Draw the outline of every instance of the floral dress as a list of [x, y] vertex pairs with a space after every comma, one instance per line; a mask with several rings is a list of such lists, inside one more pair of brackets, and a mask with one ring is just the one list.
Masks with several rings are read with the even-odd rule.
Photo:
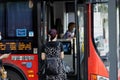
[[[63, 51], [63, 47], [62, 43], [55, 41], [53, 42], [47, 42], [46, 45], [43, 46], [42, 52], [46, 53], [46, 56], [49, 58], [53, 57], [60, 58], [60, 51], [61, 53]], [[47, 75], [46, 73], [46, 80], [67, 80], [66, 74], [63, 68], [63, 66], [62, 59], [60, 59], [59, 64], [59, 68], [57, 69], [61, 70], [58, 72], [61, 72], [57, 75]], [[46, 72], [47, 72], [47, 71], [46, 70]]]

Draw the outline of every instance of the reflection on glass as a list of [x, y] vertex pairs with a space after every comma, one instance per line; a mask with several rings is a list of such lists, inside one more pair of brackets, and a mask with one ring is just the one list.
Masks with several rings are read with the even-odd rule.
[[80, 42], [79, 40], [80, 46], [80, 52], [81, 50], [80, 55], [80, 63], [81, 67], [80, 65], [81, 69], [81, 78], [84, 79], [83, 75], [84, 73], [84, 67], [85, 69], [84, 65], [83, 61], [84, 63], [83, 59], [84, 61], [84, 8], [82, 7], [78, 7], [78, 18], [79, 24], [78, 22], [79, 26], [79, 38]]
[[109, 50], [109, 44], [107, 43], [109, 43], [108, 28], [108, 4], [104, 3], [99, 3], [101, 4], [94, 4], [93, 9], [94, 10], [93, 17], [93, 23], [94, 29], [94, 33], [93, 37], [94, 35], [94, 40], [96, 48], [97, 48], [98, 54], [102, 59], [105, 64], [106, 67], [109, 71], [109, 65], [108, 56], [109, 52], [108, 54]]
[[[117, 53], [118, 65], [118, 80], [120, 80], [120, 53], [119, 55], [120, 49], [120, 48], [119, 49], [119, 53], [118, 51]], [[117, 32], [119, 33], [117, 33], [120, 37], [119, 30], [119, 8], [117, 8], [117, 23], [118, 31]], [[119, 43], [118, 45], [117, 43], [118, 47], [120, 47], [120, 40], [118, 37], [119, 41]]]

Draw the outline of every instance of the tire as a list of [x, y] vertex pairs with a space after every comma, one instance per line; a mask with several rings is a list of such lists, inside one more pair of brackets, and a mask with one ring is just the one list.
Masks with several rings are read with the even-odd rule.
[[20, 74], [13, 70], [6, 69], [7, 71], [7, 76], [8, 80], [26, 80], [22, 78]]

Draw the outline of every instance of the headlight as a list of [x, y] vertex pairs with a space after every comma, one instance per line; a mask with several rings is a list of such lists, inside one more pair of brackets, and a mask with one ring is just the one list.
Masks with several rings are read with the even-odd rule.
[[97, 76], [97, 80], [108, 80], [110, 79], [102, 76]]
[[91, 80], [109, 80], [109, 78], [103, 76], [92, 74], [91, 76]]

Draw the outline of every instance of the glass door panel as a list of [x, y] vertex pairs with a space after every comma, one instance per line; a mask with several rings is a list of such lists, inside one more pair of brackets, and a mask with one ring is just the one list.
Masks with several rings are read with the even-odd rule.
[[106, 67], [109, 71], [109, 65], [107, 60], [107, 64], [106, 61], [108, 58], [109, 52], [108, 54], [109, 50], [109, 43], [108, 45], [109, 41], [109, 38], [108, 33], [109, 35], [108, 30], [108, 4], [106, 3], [97, 3], [99, 4], [94, 4], [93, 7], [93, 30], [94, 28], [93, 32], [93, 36], [97, 52], [98, 52], [98, 54], [101, 58], [105, 64]]
[[77, 13], [78, 17], [78, 24], [79, 28], [78, 32], [79, 38], [79, 42], [78, 40], [79, 44], [77, 45], [80, 45], [80, 76], [82, 80], [84, 80], [84, 67], [85, 69], [84, 64], [84, 6], [82, 5], [80, 5], [79, 4]]

